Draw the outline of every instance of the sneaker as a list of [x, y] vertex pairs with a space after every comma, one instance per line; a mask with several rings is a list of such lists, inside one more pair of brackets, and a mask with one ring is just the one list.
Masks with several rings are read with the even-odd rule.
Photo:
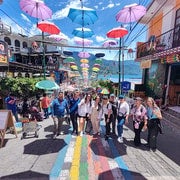
[[80, 134], [80, 136], [83, 136], [83, 131], [81, 131]]
[[122, 137], [118, 137], [118, 141], [119, 143], [123, 143], [123, 138]]

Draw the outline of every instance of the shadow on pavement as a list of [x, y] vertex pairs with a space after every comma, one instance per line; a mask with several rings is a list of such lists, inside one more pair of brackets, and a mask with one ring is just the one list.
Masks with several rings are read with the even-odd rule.
[[106, 179], [111, 180], [116, 179], [120, 179], [135, 180], [146, 180], [146, 178], [139, 173], [126, 170], [124, 169], [117, 168], [110, 170], [100, 173], [98, 177], [98, 180], [102, 180]]
[[40, 140], [35, 140], [35, 141], [28, 144], [24, 146], [24, 152], [22, 153], [26, 154], [41, 155], [53, 153], [59, 152], [63, 147], [67, 145], [63, 139], [38, 139]]
[[30, 180], [28, 179], [33, 180], [38, 180], [36, 179], [41, 180], [47, 180], [49, 179], [49, 175], [36, 172], [32, 171], [24, 171], [26, 172], [22, 172], [18, 173], [5, 176], [1, 177], [0, 178], [0, 179], [5, 180]]
[[[62, 131], [64, 131], [64, 134], [68, 134], [69, 132], [70, 126], [66, 124], [63, 124], [62, 127]], [[50, 125], [44, 128], [45, 133], [46, 132], [52, 132], [53, 134], [54, 129], [54, 125]]]

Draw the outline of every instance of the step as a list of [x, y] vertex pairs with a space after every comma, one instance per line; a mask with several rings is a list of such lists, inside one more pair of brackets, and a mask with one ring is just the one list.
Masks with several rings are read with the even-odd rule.
[[178, 106], [174, 107], [170, 107], [165, 111], [172, 115], [178, 118], [179, 118], [180, 121], [180, 107]]
[[165, 119], [171, 123], [172, 123], [177, 126], [180, 127], [180, 118], [176, 116], [176, 113], [173, 115], [168, 112], [170, 111], [163, 111], [162, 113], [163, 119]]

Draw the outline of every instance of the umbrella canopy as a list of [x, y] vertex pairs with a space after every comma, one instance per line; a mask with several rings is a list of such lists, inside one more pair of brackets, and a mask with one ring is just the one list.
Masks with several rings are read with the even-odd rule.
[[119, 43], [117, 41], [113, 40], [108, 40], [103, 43], [103, 47], [110, 47], [115, 46]]
[[91, 29], [82, 27], [83, 28], [77, 28], [73, 30], [72, 34], [75, 36], [82, 38], [88, 38], [93, 36], [94, 34], [94, 33]]
[[90, 61], [87, 59], [81, 59], [80, 62], [83, 63], [88, 63]]
[[42, 21], [38, 23], [37, 26], [42, 32], [45, 32], [51, 34], [59, 34], [60, 32], [60, 30], [54, 23], [46, 21]]
[[88, 39], [76, 38], [74, 39], [76, 40], [74, 40], [77, 45], [80, 45], [83, 46], [81, 45], [85, 46], [83, 45], [88, 46], [91, 44], [92, 44], [93, 41]]
[[116, 28], [114, 28], [107, 32], [107, 34], [106, 34], [108, 38], [120, 38], [126, 35], [127, 33], [128, 35], [128, 30], [124, 28], [120, 27]]
[[102, 63], [102, 59], [98, 58], [96, 59], [95, 60], [96, 65], [97, 64], [101, 64]]
[[83, 68], [89, 68], [89, 65], [85, 63], [82, 63], [80, 66]]
[[97, 21], [98, 17], [95, 10], [89, 8], [83, 7], [81, 8], [70, 8], [69, 10], [68, 17], [74, 22], [83, 26], [90, 25], [90, 24], [94, 24], [95, 21]]
[[100, 68], [101, 65], [99, 64], [94, 64], [93, 68], [94, 67]]
[[62, 61], [65, 63], [75, 62], [74, 61], [76, 60], [72, 57], [68, 57]]
[[81, 58], [89, 58], [90, 56], [91, 55], [87, 52], [84, 51], [80, 52], [79, 51], [78, 56]]
[[40, 0], [21, 0], [20, 2], [20, 6], [21, 10], [33, 17], [38, 18], [42, 20], [48, 19], [51, 18], [52, 14], [52, 10], [44, 4], [44, 2]]
[[136, 4], [136, 3], [132, 4], [129, 5], [125, 6], [124, 7], [124, 8], [117, 13], [116, 17], [116, 21], [124, 23], [134, 22], [139, 20], [142, 16], [146, 14], [146, 8], [144, 6]]
[[53, 40], [61, 42], [62, 41], [67, 41], [67, 39], [61, 34], [52, 34], [48, 36], [48, 38], [53, 39]]
[[105, 88], [104, 88], [99, 92], [104, 95], [108, 95], [109, 94], [109, 90]]
[[47, 80], [43, 80], [38, 82], [35, 84], [35, 88], [36, 87], [40, 89], [49, 90], [53, 90], [60, 89], [60, 87], [55, 81]]

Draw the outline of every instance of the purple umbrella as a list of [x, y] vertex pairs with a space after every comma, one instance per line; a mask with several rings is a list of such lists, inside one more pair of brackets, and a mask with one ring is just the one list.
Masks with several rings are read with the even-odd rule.
[[51, 18], [52, 14], [52, 12], [50, 8], [46, 6], [44, 2], [40, 0], [21, 0], [20, 3], [21, 10], [33, 17], [38, 18], [42, 20], [43, 20]]
[[136, 3], [132, 4], [129, 5], [125, 6], [124, 7], [124, 8], [117, 13], [116, 17], [116, 21], [119, 22], [125, 23], [129, 23], [137, 21], [144, 15], [145, 15], [146, 11], [146, 8], [144, 6], [136, 4]]
[[80, 52], [79, 51], [78, 56], [81, 58], [89, 58], [90, 56], [91, 55], [87, 52], [84, 51]]
[[76, 40], [74, 40], [77, 45], [80, 45], [85, 46], [83, 45], [88, 46], [91, 44], [92, 44], [93, 41], [88, 39], [76, 38], [74, 39]]
[[108, 40], [103, 43], [103, 47], [110, 47], [115, 46], [119, 43], [117, 41], [113, 40]]

